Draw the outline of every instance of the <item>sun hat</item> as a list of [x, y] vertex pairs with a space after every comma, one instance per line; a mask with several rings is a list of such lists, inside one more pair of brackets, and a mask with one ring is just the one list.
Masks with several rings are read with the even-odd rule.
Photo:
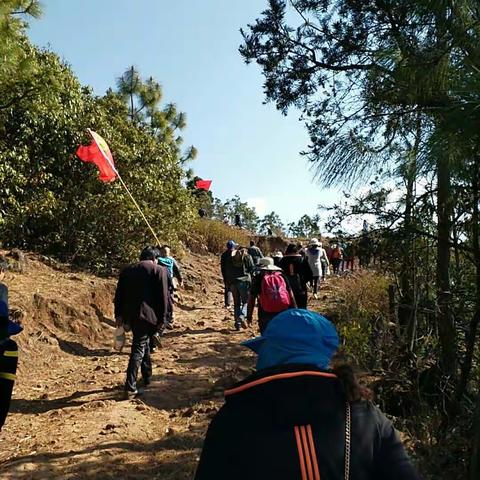
[[316, 238], [312, 238], [310, 241], [309, 246], [319, 246], [319, 242], [320, 243], [318, 239]]
[[274, 265], [274, 261], [273, 258], [269, 257], [264, 257], [260, 259], [259, 260], [257, 266], [262, 270], [275, 271], [282, 271], [282, 269], [281, 268]]
[[263, 335], [241, 343], [258, 354], [257, 369], [261, 369], [284, 364], [312, 364], [324, 369], [328, 368], [329, 363], [339, 344], [339, 337], [333, 324], [323, 316], [315, 312], [303, 309], [289, 309], [275, 316], [268, 324]]

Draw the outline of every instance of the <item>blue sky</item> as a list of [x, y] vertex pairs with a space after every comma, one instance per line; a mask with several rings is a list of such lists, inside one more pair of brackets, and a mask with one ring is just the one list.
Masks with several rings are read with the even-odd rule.
[[298, 219], [303, 213], [314, 214], [318, 204], [330, 203], [339, 198], [338, 192], [324, 190], [314, 183], [306, 161], [299, 153], [308, 143], [307, 134], [294, 113], [285, 118], [271, 104], [263, 106], [262, 77], [257, 65], [245, 65], [238, 52], [241, 37], [239, 29], [254, 21], [266, 6], [266, 0], [228, 1], [224, 0], [51, 0], [43, 0], [44, 18], [31, 23], [29, 34], [32, 41], [41, 46], [48, 46], [68, 62], [82, 83], [91, 85], [97, 94], [103, 94], [107, 88], [114, 86], [116, 78], [130, 65], [135, 65], [143, 76], [152, 76], [162, 83], [165, 101], [174, 103], [187, 114], [188, 126], [183, 135], [186, 145], [194, 144], [200, 152], [192, 167], [199, 176], [213, 180], [212, 190], [215, 196], [224, 199], [238, 195], [258, 208], [260, 215], [275, 210], [287, 222]]

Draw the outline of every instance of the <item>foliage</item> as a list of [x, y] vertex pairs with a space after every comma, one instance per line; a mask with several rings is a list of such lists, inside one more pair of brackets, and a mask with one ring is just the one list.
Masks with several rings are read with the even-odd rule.
[[252, 232], [256, 232], [258, 227], [259, 219], [257, 214], [255, 208], [249, 206], [247, 202], [243, 202], [238, 195], [230, 199], [228, 199], [224, 202], [215, 198], [212, 205], [212, 218], [220, 220], [228, 220], [229, 223], [233, 223], [235, 215], [240, 215], [242, 219], [243, 227]]
[[[169, 143], [161, 141], [143, 124], [132, 124], [127, 108], [118, 95], [112, 92], [100, 98], [94, 97], [88, 89], [81, 86], [70, 70], [53, 53], [32, 49], [31, 61], [37, 73], [16, 79], [19, 89], [35, 90], [35, 99], [25, 97], [0, 111], [0, 129], [2, 133], [0, 144], [0, 179], [2, 186], [0, 197], [0, 219], [3, 243], [54, 254], [64, 259], [101, 269], [113, 264], [121, 264], [134, 259], [143, 245], [153, 241], [141, 218], [118, 182], [106, 185], [97, 180], [96, 168], [83, 163], [74, 156], [75, 148], [85, 139], [84, 132], [87, 126], [99, 132], [109, 144], [120, 172], [162, 240], [174, 242], [184, 233], [194, 218], [192, 197], [181, 183], [184, 176], [181, 160]], [[0, 89], [7, 88], [0, 80]]]
[[316, 236], [318, 237], [321, 236], [320, 225], [320, 216], [318, 215], [310, 216], [305, 214], [296, 222], [292, 222], [288, 224], [288, 229], [291, 236], [299, 238], [310, 238]]
[[267, 234], [270, 229], [274, 235], [278, 236], [283, 236], [285, 233], [285, 228], [280, 216], [273, 211], [264, 216], [260, 222], [260, 233]]

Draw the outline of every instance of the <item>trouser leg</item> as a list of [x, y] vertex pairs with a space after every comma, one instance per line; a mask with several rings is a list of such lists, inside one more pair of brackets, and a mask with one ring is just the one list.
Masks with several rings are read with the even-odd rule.
[[318, 282], [319, 278], [320, 277], [316, 276], [314, 277], [313, 278], [313, 293], [316, 294], [317, 294], [318, 290]]
[[151, 328], [145, 325], [132, 325], [132, 329], [133, 337], [131, 351], [127, 371], [125, 389], [127, 391], [134, 392], [137, 388], [137, 378], [139, 366], [141, 369], [143, 376], [147, 375], [147, 379], [151, 375], [152, 371], [151, 365], [149, 344], [150, 338], [154, 331], [153, 325]]

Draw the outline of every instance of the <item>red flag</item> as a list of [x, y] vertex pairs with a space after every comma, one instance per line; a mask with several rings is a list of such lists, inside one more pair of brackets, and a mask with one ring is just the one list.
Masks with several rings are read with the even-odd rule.
[[113, 157], [107, 144], [103, 138], [95, 132], [89, 129], [88, 131], [92, 137], [92, 141], [90, 145], [86, 146], [79, 146], [77, 150], [76, 154], [82, 161], [95, 164], [99, 170], [99, 179], [103, 182], [110, 182], [116, 179], [118, 174], [114, 164]]
[[198, 189], [202, 189], [208, 191], [210, 189], [212, 182], [211, 180], [197, 180], [195, 184], [195, 187]]

